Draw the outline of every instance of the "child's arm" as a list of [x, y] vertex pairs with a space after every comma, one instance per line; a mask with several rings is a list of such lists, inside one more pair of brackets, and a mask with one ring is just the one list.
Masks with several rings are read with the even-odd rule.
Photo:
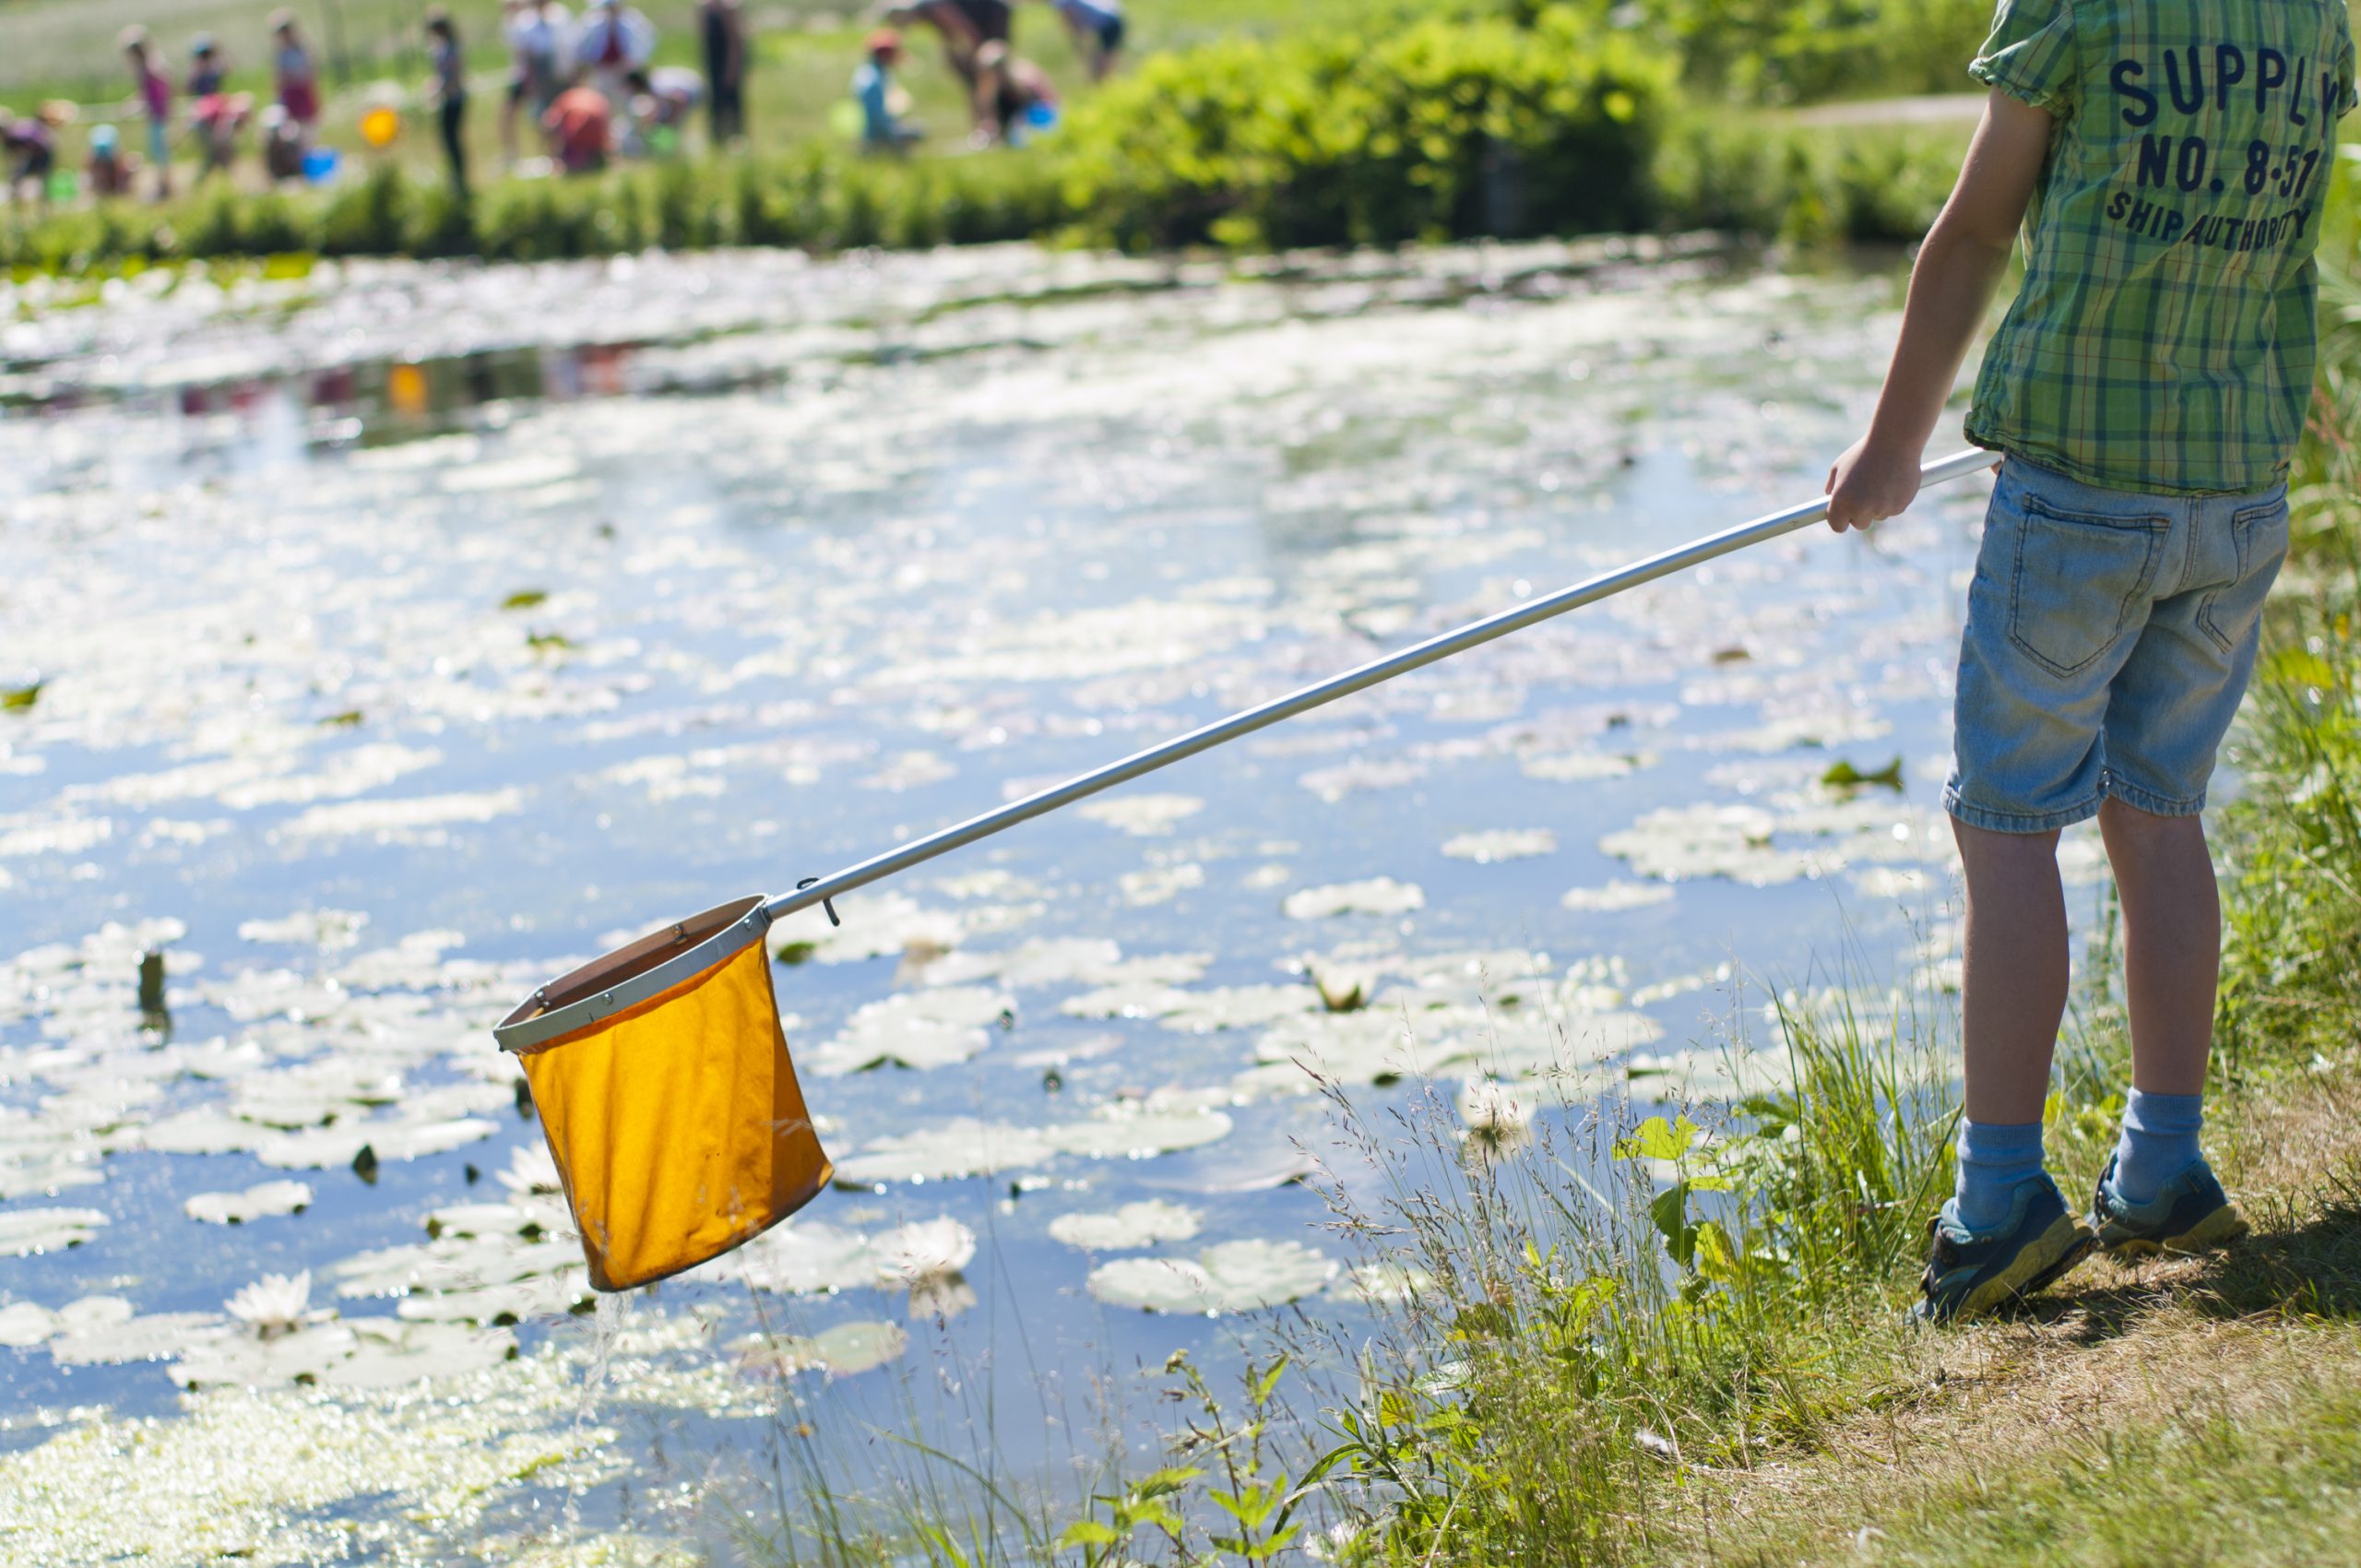
[[1990, 93], [1956, 186], [1925, 239], [1913, 269], [1901, 332], [1869, 430], [1835, 461], [1826, 483], [1833, 530], [1864, 528], [1905, 510], [1917, 493], [1921, 457], [2008, 260], [2047, 156], [2054, 122], [2049, 113], [1997, 89]]

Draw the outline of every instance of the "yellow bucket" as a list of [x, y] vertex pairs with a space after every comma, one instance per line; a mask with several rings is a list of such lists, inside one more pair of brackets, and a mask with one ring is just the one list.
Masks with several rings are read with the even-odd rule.
[[809, 1202], [825, 1188], [833, 1171], [806, 1111], [778, 1020], [765, 936], [772, 921], [760, 897], [747, 897], [707, 911], [587, 964], [538, 992], [494, 1029], [501, 1047], [518, 1054], [584, 1245], [593, 1287], [610, 1291], [635, 1288], [688, 1269], [749, 1241]]

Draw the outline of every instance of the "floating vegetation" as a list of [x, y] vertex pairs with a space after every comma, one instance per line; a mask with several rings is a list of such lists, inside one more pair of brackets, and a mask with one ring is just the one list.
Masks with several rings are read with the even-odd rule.
[[184, 1201], [183, 1209], [193, 1219], [212, 1224], [237, 1225], [267, 1216], [281, 1216], [300, 1213], [314, 1202], [314, 1189], [304, 1182], [272, 1180], [238, 1192], [196, 1193]]
[[1887, 766], [1873, 772], [1863, 772], [1848, 759], [1840, 759], [1821, 774], [1820, 782], [1830, 789], [1842, 790], [1871, 786], [1883, 788], [1900, 793], [1904, 788], [1903, 759], [1897, 754]]
[[1423, 889], [1385, 876], [1359, 881], [1302, 889], [1283, 900], [1283, 911], [1293, 920], [1314, 920], [1347, 914], [1390, 915], [1406, 913], [1425, 907]]
[[1281, 1305], [1323, 1290], [1338, 1273], [1338, 1264], [1318, 1250], [1298, 1242], [1249, 1240], [1218, 1244], [1192, 1258], [1135, 1258], [1112, 1261], [1091, 1270], [1087, 1283], [1092, 1295], [1109, 1303], [1176, 1315], [1216, 1315], [1253, 1311]]
[[871, 1321], [837, 1324], [814, 1336], [749, 1336], [735, 1345], [748, 1372], [756, 1375], [790, 1376], [817, 1370], [832, 1377], [850, 1376], [883, 1366], [902, 1357], [908, 1348], [908, 1336], [896, 1324]]
[[100, 1228], [111, 1223], [108, 1214], [89, 1208], [53, 1207], [0, 1210], [0, 1256], [23, 1256], [80, 1245], [89, 1241]]
[[1203, 1227], [1204, 1217], [1200, 1209], [1162, 1200], [1144, 1200], [1105, 1212], [1079, 1212], [1060, 1216], [1050, 1223], [1049, 1233], [1062, 1243], [1086, 1251], [1118, 1251], [1194, 1238]]
[[1556, 835], [1548, 829], [1514, 830], [1502, 829], [1455, 836], [1442, 844], [1442, 852], [1450, 858], [1485, 864], [1555, 854], [1558, 845]]

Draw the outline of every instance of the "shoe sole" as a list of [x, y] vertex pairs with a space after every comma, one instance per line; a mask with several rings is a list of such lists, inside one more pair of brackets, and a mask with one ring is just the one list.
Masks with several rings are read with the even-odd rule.
[[1955, 1321], [1984, 1314], [2043, 1289], [2063, 1277], [2088, 1255], [2097, 1244], [2096, 1235], [2078, 1218], [2070, 1215], [2061, 1216], [2040, 1238], [2024, 1247], [2001, 1273], [1973, 1289], [1950, 1315]]
[[2137, 1260], [2169, 1253], [2186, 1254], [2229, 1244], [2248, 1233], [2250, 1224], [2234, 1202], [2212, 1212], [2187, 1231], [2169, 1237], [2128, 1239], [2101, 1244], [2109, 1256], [2122, 1260]]

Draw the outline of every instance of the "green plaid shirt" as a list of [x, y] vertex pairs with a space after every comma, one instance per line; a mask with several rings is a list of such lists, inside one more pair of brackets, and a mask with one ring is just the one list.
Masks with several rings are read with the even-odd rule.
[[1986, 350], [1966, 429], [1970, 440], [2102, 487], [2165, 493], [2242, 493], [2270, 488], [2284, 472], [2302, 429], [2316, 369], [2317, 230], [2336, 150], [2336, 120], [2354, 106], [2355, 55], [2343, 0], [2000, 0], [1992, 35], [1969, 70], [1980, 81], [2051, 113], [2057, 123], [2048, 161], [2026, 221], [2024, 283]]

